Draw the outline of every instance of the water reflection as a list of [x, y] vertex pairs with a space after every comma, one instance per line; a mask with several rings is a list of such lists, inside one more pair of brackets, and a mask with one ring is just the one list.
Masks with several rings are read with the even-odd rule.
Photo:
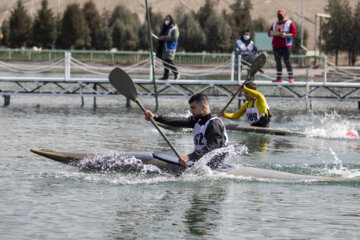
[[244, 144], [247, 146], [248, 150], [249, 153], [262, 152], [267, 152], [268, 150], [268, 144], [270, 143], [270, 139], [268, 136], [264, 135], [256, 135], [252, 134], [250, 135], [246, 135]]
[[213, 232], [217, 227], [222, 220], [221, 213], [221, 203], [225, 200], [226, 192], [223, 188], [211, 186], [213, 187], [202, 188], [198, 192], [194, 193], [191, 200], [190, 199], [191, 206], [185, 213], [185, 223], [188, 229], [191, 234], [199, 236], [203, 236], [208, 235], [210, 231]]
[[292, 142], [284, 138], [280, 138], [282, 139], [273, 139], [272, 142], [273, 148], [272, 152], [276, 154], [277, 153], [281, 153], [286, 152], [290, 149], [294, 149], [295, 147], [295, 145], [291, 143]]
[[[240, 133], [235, 137], [230, 137], [230, 139], [234, 139], [233, 142], [236, 145], [238, 145], [242, 148], [236, 152], [243, 152], [243, 146], [246, 146], [246, 154], [251, 155], [255, 156], [253, 158], [257, 160], [262, 160], [266, 158], [267, 153], [269, 150], [270, 137], [266, 135], [255, 134], [249, 133], [241, 133], [240, 137]], [[238, 138], [241, 137], [240, 139], [235, 139]]]

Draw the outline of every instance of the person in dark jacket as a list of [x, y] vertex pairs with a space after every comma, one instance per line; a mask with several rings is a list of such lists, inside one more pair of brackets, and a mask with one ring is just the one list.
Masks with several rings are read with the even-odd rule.
[[[152, 117], [155, 121], [175, 127], [192, 128], [194, 129], [194, 142], [195, 150], [190, 154], [183, 156], [179, 160], [180, 164], [184, 165], [189, 161], [197, 161], [205, 154], [216, 149], [226, 146], [228, 139], [226, 129], [221, 119], [215, 116], [212, 116], [210, 111], [209, 100], [206, 94], [202, 93], [197, 93], [190, 98], [188, 102], [190, 105], [192, 116], [188, 118], [180, 117], [170, 117], [152, 114], [154, 113], [148, 110], [144, 111], [145, 119], [149, 121]], [[220, 156], [216, 156], [209, 161], [208, 165], [213, 169], [217, 168], [220, 164], [225, 155]]]
[[241, 67], [244, 65], [249, 67], [247, 73], [249, 76], [250, 72], [250, 68], [255, 58], [257, 53], [257, 49], [254, 43], [251, 39], [251, 34], [249, 30], [244, 30], [241, 34], [241, 38], [237, 40], [234, 45], [235, 60], [236, 72], [236, 76], [238, 79], [238, 74], [240, 74], [237, 70], [239, 54], [241, 57]]
[[159, 80], [169, 80], [169, 69], [173, 72], [175, 81], [176, 80], [180, 79], [180, 75], [174, 63], [175, 55], [178, 43], [179, 33], [178, 28], [173, 19], [171, 15], [167, 15], [164, 20], [161, 31], [160, 30], [158, 46], [156, 54], [157, 57], [163, 59], [164, 71], [163, 77]]

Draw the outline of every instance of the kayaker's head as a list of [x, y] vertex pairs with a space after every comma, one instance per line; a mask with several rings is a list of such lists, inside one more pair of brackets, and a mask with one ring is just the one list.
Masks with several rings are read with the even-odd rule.
[[[257, 88], [257, 84], [253, 82], [247, 82], [245, 85], [245, 87], [251, 89], [256, 90]], [[244, 95], [247, 101], [255, 100], [255, 97], [249, 93], [244, 92]]]
[[209, 104], [209, 100], [207, 95], [203, 93], [198, 93], [191, 96], [191, 97], [188, 102], [190, 104], [190, 108], [193, 116], [196, 118], [200, 118], [209, 114], [210, 113], [211, 113]]

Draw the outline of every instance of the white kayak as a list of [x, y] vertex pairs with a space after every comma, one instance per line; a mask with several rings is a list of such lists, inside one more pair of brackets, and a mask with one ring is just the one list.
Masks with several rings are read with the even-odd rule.
[[[350, 178], [328, 177], [305, 175], [259, 168], [243, 166], [235, 166], [228, 169], [225, 173], [230, 175], [247, 178], [261, 180], [259, 179], [270, 180], [297, 181], [314, 181], [318, 182], [341, 181], [356, 181], [360, 179], [356, 178]], [[186, 170], [187, 167], [181, 166], [178, 162], [176, 155], [170, 153], [140, 152], [127, 152], [123, 153], [117, 153], [116, 156], [121, 157], [135, 158], [142, 161], [143, 164], [151, 164], [163, 170], [173, 173], [180, 173]], [[98, 156], [94, 153], [80, 153], [58, 152], [46, 149], [40, 150], [32, 147], [31, 151], [37, 154], [64, 164], [77, 165], [73, 164], [86, 159], [92, 159]], [[102, 158], [106, 159], [106, 155], [101, 155]], [[189, 164], [189, 167], [193, 164]]]

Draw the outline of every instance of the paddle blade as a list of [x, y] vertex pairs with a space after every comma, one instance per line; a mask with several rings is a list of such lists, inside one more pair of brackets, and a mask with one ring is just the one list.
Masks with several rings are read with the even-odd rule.
[[250, 77], [254, 76], [265, 64], [266, 62], [266, 57], [264, 53], [262, 53], [258, 55], [254, 60], [251, 66], [250, 71]]
[[119, 68], [115, 68], [110, 72], [109, 76], [109, 80], [112, 85], [123, 95], [127, 98], [136, 101], [138, 97], [136, 88], [132, 80], [128, 74], [126, 72]]

